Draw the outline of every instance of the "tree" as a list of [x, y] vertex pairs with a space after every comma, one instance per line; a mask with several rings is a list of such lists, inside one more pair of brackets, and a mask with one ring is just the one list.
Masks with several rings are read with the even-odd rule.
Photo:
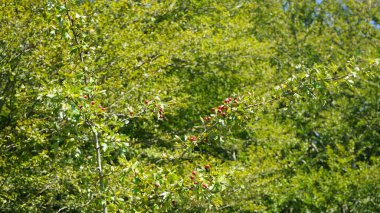
[[51, 0], [43, 2], [20, 0], [0, 3], [0, 171], [0, 210], [6, 212], [30, 211], [83, 212], [179, 212], [332, 211], [375, 212], [380, 209], [377, 187], [379, 180], [379, 67], [379, 30], [372, 24], [378, 20], [379, 2], [335, 1], [180, 1], [101, 1]]

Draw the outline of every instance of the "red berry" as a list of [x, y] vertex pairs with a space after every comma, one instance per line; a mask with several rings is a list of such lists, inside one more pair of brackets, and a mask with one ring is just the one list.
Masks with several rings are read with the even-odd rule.
[[91, 105], [95, 105], [95, 101], [91, 101]]
[[192, 136], [188, 139], [193, 142], [197, 140], [197, 137], [196, 136]]
[[207, 189], [208, 187], [209, 186], [205, 183], [203, 183], [202, 186]]
[[224, 102], [225, 103], [227, 104], [233, 99], [229, 97], [225, 99]]
[[197, 184], [199, 183], [196, 181], [194, 181], [195, 186]]
[[84, 107], [82, 105], [78, 105], [79, 109], [82, 109]]
[[101, 108], [103, 112], [104, 111], [107, 109], [104, 107]]
[[190, 179], [193, 180], [196, 178], [194, 176], [190, 176]]
[[147, 105], [148, 105], [150, 101], [149, 100], [145, 100], [144, 104], [145, 103]]
[[196, 171], [192, 171], [192, 175], [196, 175]]
[[209, 170], [211, 166], [208, 164], [203, 167], [207, 170]]
[[131, 111], [130, 114], [132, 117], [134, 114], [134, 112]]
[[84, 95], [83, 98], [88, 99], [88, 96], [86, 95]]

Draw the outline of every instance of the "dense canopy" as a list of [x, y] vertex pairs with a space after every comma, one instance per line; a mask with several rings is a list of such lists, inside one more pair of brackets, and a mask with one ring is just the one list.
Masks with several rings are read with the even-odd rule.
[[166, 0], [7, 0], [0, 3], [0, 212], [372, 212], [380, 212], [380, 1], [332, 0]]

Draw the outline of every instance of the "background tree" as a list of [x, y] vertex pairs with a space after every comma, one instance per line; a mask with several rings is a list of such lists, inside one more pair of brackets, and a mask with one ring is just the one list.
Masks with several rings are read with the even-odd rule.
[[295, 212], [312, 211], [375, 212], [379, 210], [379, 117], [379, 62], [379, 2], [337, 1], [192, 1], [132, 1], [20, 0], [0, 2], [0, 210], [6, 212], [32, 211], [59, 212], [111, 212], [253, 212], [272, 211]]

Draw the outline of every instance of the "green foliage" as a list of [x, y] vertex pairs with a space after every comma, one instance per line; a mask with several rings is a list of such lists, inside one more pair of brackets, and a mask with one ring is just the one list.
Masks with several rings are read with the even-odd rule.
[[15, 0], [0, 2], [0, 212], [105, 212], [105, 207], [110, 212], [374, 212], [380, 211], [379, 171], [380, 111], [380, 31], [375, 25], [380, 19], [378, 2], [336, 1], [192, 1], [164, 1]]

